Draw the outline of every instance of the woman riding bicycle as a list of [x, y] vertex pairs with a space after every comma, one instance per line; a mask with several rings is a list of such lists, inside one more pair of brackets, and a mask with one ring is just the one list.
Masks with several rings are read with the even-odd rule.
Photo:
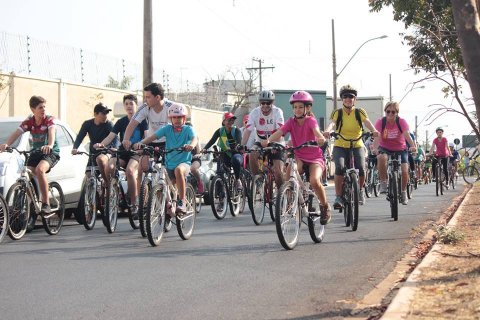
[[401, 156], [402, 186], [401, 185], [402, 195], [401, 203], [406, 205], [408, 201], [406, 192], [408, 177], [408, 152], [406, 149], [406, 140], [410, 146], [410, 151], [415, 152], [416, 150], [415, 145], [409, 133], [409, 127], [406, 121], [402, 118], [398, 117], [399, 109], [399, 103], [395, 102], [388, 102], [384, 109], [386, 116], [377, 120], [375, 124], [376, 129], [380, 132], [380, 136], [375, 138], [374, 143], [374, 153], [378, 154], [377, 158], [378, 162], [378, 168], [380, 180], [380, 193], [386, 194], [387, 190], [387, 166], [388, 154], [396, 152], [400, 152]]
[[[262, 142], [262, 146], [266, 147], [270, 141], [279, 141], [281, 137], [288, 133], [291, 135], [292, 146], [295, 147], [309, 141], [315, 140], [320, 145], [324, 145], [325, 139], [320, 130], [318, 124], [314, 117], [307, 116], [306, 107], [313, 104], [313, 98], [307, 91], [296, 91], [290, 98], [290, 103], [293, 107], [294, 117], [290, 118], [284, 125], [267, 139]], [[331, 221], [331, 210], [326, 197], [325, 190], [321, 182], [322, 171], [325, 169], [325, 165], [320, 147], [313, 148], [302, 148], [295, 151], [295, 156], [300, 175], [303, 173], [304, 165], [308, 168], [310, 176], [310, 184], [321, 203], [321, 211], [320, 222], [323, 226]], [[290, 176], [288, 171], [287, 176]], [[289, 171], [290, 167], [286, 169]]]

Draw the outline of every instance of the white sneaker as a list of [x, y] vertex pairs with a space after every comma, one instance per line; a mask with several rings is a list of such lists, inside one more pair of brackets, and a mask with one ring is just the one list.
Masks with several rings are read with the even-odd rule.
[[408, 201], [407, 193], [406, 191], [402, 191], [401, 196], [402, 194], [401, 198], [402, 196], [401, 202], [403, 205], [407, 205]]
[[359, 203], [360, 205], [364, 205], [365, 201], [365, 193], [364, 189], [362, 189], [359, 194]]
[[387, 187], [387, 182], [380, 182], [379, 191], [380, 194], [385, 194], [387, 193], [388, 185]]

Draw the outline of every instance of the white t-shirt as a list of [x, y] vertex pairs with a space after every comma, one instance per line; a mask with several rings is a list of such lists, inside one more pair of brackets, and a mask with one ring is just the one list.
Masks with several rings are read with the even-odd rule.
[[[139, 108], [132, 118], [133, 119], [140, 123], [144, 120], [146, 120], [148, 127], [147, 135], [149, 136], [154, 134], [157, 130], [163, 127], [169, 123], [168, 114], [168, 108], [172, 105], [172, 101], [164, 99], [164, 105], [162, 110], [158, 113], [152, 108], [149, 107], [145, 104], [139, 107]], [[165, 142], [165, 137], [160, 138], [153, 142]]]
[[284, 120], [283, 111], [279, 108], [273, 105], [270, 114], [266, 116], [261, 112], [261, 106], [256, 107], [255, 109], [251, 111], [246, 127], [249, 130], [254, 134], [253, 129], [256, 129], [255, 141], [260, 141], [263, 139], [267, 138], [283, 126]]

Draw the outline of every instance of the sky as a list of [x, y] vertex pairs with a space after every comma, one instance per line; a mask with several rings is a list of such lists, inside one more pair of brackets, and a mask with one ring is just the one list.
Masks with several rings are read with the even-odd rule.
[[[337, 73], [346, 65], [338, 80], [338, 87], [348, 83], [358, 88], [359, 96], [385, 96], [385, 103], [390, 97], [390, 76], [393, 100], [401, 101], [400, 114], [413, 128], [415, 114], [418, 118], [419, 140], [425, 140], [425, 131], [429, 130], [430, 142], [436, 127], [443, 126], [448, 140], [471, 132], [465, 118], [452, 114], [446, 115], [425, 127], [427, 120], [423, 120], [434, 104], [451, 105], [451, 98], [445, 99], [439, 82], [420, 83], [411, 91], [413, 83], [425, 75], [416, 75], [409, 68], [409, 52], [400, 35], [405, 30], [402, 22], [395, 22], [390, 8], [377, 13], [370, 13], [367, 0], [343, 0], [329, 1], [307, 0], [286, 1], [270, 0], [153, 0], [153, 68], [164, 69], [176, 79], [177, 87], [186, 88], [186, 80], [199, 86], [207, 79], [215, 79], [231, 72], [240, 75], [245, 68], [258, 66], [251, 58], [261, 58], [264, 66], [275, 67], [263, 71], [263, 87], [272, 89], [326, 90], [328, 96], [332, 96], [332, 20], [334, 18]], [[143, 42], [143, 0], [0, 0], [1, 13], [0, 32], [29, 36], [36, 39], [83, 49], [136, 62], [141, 65]], [[365, 41], [384, 35], [388, 38], [370, 41], [362, 47], [347, 66], [348, 60]]]

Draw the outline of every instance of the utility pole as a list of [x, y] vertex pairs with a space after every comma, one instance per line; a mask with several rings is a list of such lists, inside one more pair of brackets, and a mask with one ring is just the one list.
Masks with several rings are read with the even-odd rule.
[[415, 119], [415, 130], [414, 132], [415, 136], [415, 140], [416, 138], [418, 142], [417, 128], [418, 130], [418, 120], [417, 122], [418, 118], [416, 114]]
[[152, 45], [152, 0], [144, 0], [144, 25], [143, 50], [143, 85], [144, 87], [151, 83], [152, 83], [153, 73]]
[[392, 76], [393, 75], [389, 74], [389, 100], [390, 102], [393, 101], [392, 90]]
[[262, 71], [265, 69], [272, 69], [273, 71], [274, 67], [273, 66], [267, 67], [262, 67], [262, 64], [263, 60], [259, 58], [252, 58], [252, 60], [259, 63], [259, 66], [257, 67], [245, 68], [248, 70], [258, 70], [259, 72], [259, 78], [260, 90], [261, 92], [263, 87], [262, 84]]
[[335, 41], [334, 23], [334, 19], [333, 18], [331, 22], [332, 26], [332, 55], [333, 75], [333, 109], [336, 110], [337, 108], [337, 98], [338, 100], [337, 93], [337, 81], [338, 75], [336, 69], [336, 62]]
[[425, 154], [428, 150], [428, 130], [426, 130], [425, 146]]

